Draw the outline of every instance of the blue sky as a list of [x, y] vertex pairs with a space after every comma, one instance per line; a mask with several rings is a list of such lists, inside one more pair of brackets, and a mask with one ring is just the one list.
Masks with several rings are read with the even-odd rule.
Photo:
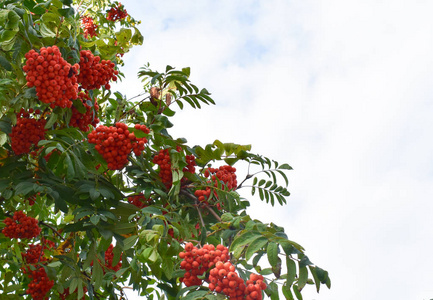
[[433, 299], [433, 261], [431, 257], [433, 246], [433, 138], [433, 36], [432, 1], [339, 1], [335, 0], [325, 1], [151, 1], [123, 0], [126, 10], [142, 21], [141, 28], [146, 43], [125, 56], [125, 81], [116, 87], [131, 97], [139, 93], [141, 84], [136, 78], [139, 67], [148, 62], [156, 69], [163, 70], [167, 64], [180, 68], [190, 66], [192, 81], [212, 93], [217, 105], [200, 110], [186, 109], [175, 116], [172, 135], [187, 138], [192, 145], [212, 143], [215, 139], [253, 145], [253, 151], [292, 165], [289, 189], [292, 193], [287, 206], [273, 208], [262, 205], [259, 199], [253, 199], [252, 215], [262, 220], [283, 225], [291, 238], [303, 245], [312, 261], [330, 272], [333, 288], [316, 294], [313, 288], [305, 291], [305, 299], [327, 300], [360, 299]]

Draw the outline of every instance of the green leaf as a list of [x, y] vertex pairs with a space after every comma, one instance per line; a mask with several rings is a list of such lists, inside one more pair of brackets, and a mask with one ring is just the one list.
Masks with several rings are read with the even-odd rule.
[[262, 235], [260, 232], [254, 231], [247, 231], [237, 236], [234, 240], [230, 247], [230, 252], [235, 252], [238, 248], [243, 247], [248, 244], [252, 243], [252, 242], [260, 237], [262, 237]]
[[101, 287], [102, 283], [103, 275], [103, 270], [99, 263], [95, 261], [94, 261], [93, 265], [92, 274], [91, 279], [92, 277], [92, 282], [94, 282], [94, 286], [95, 290], [97, 290]]
[[127, 238], [123, 241], [123, 249], [124, 251], [129, 249], [133, 247], [138, 239], [138, 235], [133, 235]]
[[93, 200], [95, 200], [99, 198], [100, 194], [100, 192], [94, 188], [92, 188], [89, 190], [90, 198]]
[[290, 165], [286, 164], [282, 164], [279, 168], [280, 169], [292, 170], [293, 169]]
[[313, 265], [313, 263], [309, 260], [307, 256], [303, 255], [302, 256], [302, 257], [299, 263], [300, 268], [301, 267], [304, 267], [308, 265]]
[[283, 295], [287, 298], [285, 299], [294, 300], [293, 294], [291, 292], [290, 286], [287, 286], [285, 283], [282, 288]]
[[299, 268], [299, 272], [298, 287], [301, 291], [307, 282], [308, 278], [308, 271], [307, 267], [304, 266]]
[[202, 298], [209, 293], [208, 291], [198, 290], [200, 291], [195, 291], [188, 294], [184, 297], [183, 297], [180, 299], [187, 300], [200, 299]]
[[293, 288], [293, 290], [297, 299], [299, 300], [303, 300], [302, 294], [300, 292], [300, 290], [299, 290], [297, 285], [294, 285]]
[[248, 261], [251, 257], [268, 243], [268, 239], [267, 238], [262, 236], [256, 239], [252, 242], [251, 242], [246, 251], [245, 256], [246, 261]]
[[297, 271], [296, 267], [296, 263], [291, 259], [287, 255], [286, 259], [287, 273], [287, 279], [286, 284], [289, 288], [291, 286], [295, 279]]
[[316, 266], [316, 271], [317, 277], [320, 281], [321, 283], [326, 284], [326, 285], [329, 289], [331, 287], [331, 283], [330, 279], [328, 275], [328, 272]]
[[100, 220], [100, 216], [98, 215], [92, 215], [94, 216], [90, 217], [90, 220], [92, 224], [96, 225], [98, 224]]
[[65, 162], [67, 169], [67, 176], [68, 178], [72, 178], [76, 175], [75, 174], [74, 166], [70, 157], [67, 153], [65, 156], [64, 164]]
[[34, 192], [34, 187], [36, 184], [32, 182], [19, 182], [15, 188], [15, 190], [16, 194], [20, 195], [24, 195], [24, 196], [30, 193], [30, 192]]
[[309, 268], [314, 280], [314, 284], [315, 282], [317, 292], [319, 293], [320, 287], [320, 281], [317, 276], [316, 271], [316, 267], [314, 266], [308, 266], [308, 268]]
[[278, 262], [278, 244], [274, 242], [270, 242], [268, 245], [267, 250], [267, 254], [268, 260], [271, 266], [276, 266]]
[[67, 6], [71, 6], [73, 2], [72, 0], [60, 0], [63, 4]]
[[41, 24], [40, 28], [40, 32], [42, 36], [42, 37], [47, 38], [54, 38], [56, 35], [56, 33], [49, 28], [46, 24]]
[[50, 129], [54, 124], [57, 120], [57, 114], [53, 113], [52, 113], [49, 118], [45, 126], [45, 129]]
[[4, 56], [0, 55], [0, 65], [5, 69], [8, 71], [12, 71], [12, 65], [10, 63]]

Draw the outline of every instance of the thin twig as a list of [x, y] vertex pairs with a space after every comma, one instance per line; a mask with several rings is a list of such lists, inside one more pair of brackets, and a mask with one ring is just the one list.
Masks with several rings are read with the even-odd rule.
[[49, 228], [64, 241], [65, 241], [65, 237], [64, 239], [63, 237], [55, 228], [48, 224], [42, 221], [39, 221], [40, 224]]
[[[186, 196], [193, 200], [194, 200], [195, 203], [198, 203], [198, 199], [196, 197], [185, 190], [181, 190], [180, 193], [181, 194]], [[208, 204], [203, 203], [204, 207], [206, 207], [216, 219], [220, 222], [221, 222], [221, 218], [216, 214], [214, 210], [207, 205]]]
[[[123, 113], [123, 114], [119, 116], [119, 120], [123, 120], [121, 119], [126, 115], [138, 105], [141, 104], [141, 103], [151, 97], [149, 96], [146, 97], [135, 104], [129, 109]], [[128, 101], [137, 97], [142, 96], [140, 95], [142, 94], [138, 95], [126, 100], [127, 101]]]
[[211, 212], [211, 214], [220, 222], [222, 221], [220, 217], [216, 213], [213, 209], [206, 204], [203, 205]]
[[205, 224], [199, 208], [197, 202], [194, 206], [196, 207], [200, 220], [200, 221], [202, 225], [202, 227], [205, 227]]

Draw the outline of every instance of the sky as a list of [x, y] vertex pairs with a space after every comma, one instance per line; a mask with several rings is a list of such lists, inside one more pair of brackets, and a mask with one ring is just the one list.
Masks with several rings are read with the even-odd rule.
[[[288, 205], [282, 207], [263, 204], [258, 197], [251, 197], [248, 190], [238, 190], [253, 203], [248, 211], [254, 218], [284, 226], [289, 238], [301, 244], [312, 262], [329, 272], [332, 282], [331, 290], [323, 287], [318, 295], [312, 286], [304, 288], [304, 299], [326, 300], [403, 299], [433, 299], [433, 138], [433, 32], [433, 1], [363, 0], [294, 1], [282, 0], [250, 1], [183, 1], [123, 0], [126, 10], [142, 23], [139, 27], [145, 39], [144, 44], [125, 55], [125, 81], [113, 87], [131, 97], [141, 92], [141, 84], [136, 75], [140, 67], [149, 62], [152, 69], [163, 71], [168, 64], [178, 68], [191, 67], [191, 81], [198, 86], [208, 88], [217, 104], [198, 110], [186, 108], [173, 118], [174, 128], [169, 132], [175, 137], [185, 137], [191, 145], [204, 145], [217, 140], [253, 145], [251, 151], [291, 165]], [[144, 299], [130, 295], [128, 299]]]

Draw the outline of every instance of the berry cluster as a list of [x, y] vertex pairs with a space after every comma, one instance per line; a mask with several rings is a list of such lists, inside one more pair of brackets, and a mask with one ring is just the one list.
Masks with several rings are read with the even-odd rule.
[[[213, 183], [214, 187], [218, 187], [219, 182], [223, 183], [220, 189], [227, 190], [235, 190], [237, 186], [236, 173], [235, 175], [236, 170], [234, 167], [227, 165], [216, 168], [207, 168], [204, 173], [205, 178], [210, 176], [211, 181], [207, 183]], [[208, 201], [211, 195], [211, 190], [209, 186], [204, 189], [197, 189], [194, 193], [196, 197], [197, 197], [199, 201], [204, 203], [209, 204]], [[222, 209], [220, 203], [217, 203], [216, 205], [218, 209]], [[216, 192], [214, 192], [214, 196], [218, 199]]]
[[55, 281], [49, 279], [44, 267], [39, 265], [36, 265], [34, 270], [26, 269], [28, 270], [23, 272], [27, 273], [31, 281], [28, 285], [28, 290], [27, 288], [26, 293], [31, 295], [33, 299], [38, 300], [43, 300], [47, 299], [46, 295], [53, 286]]
[[66, 107], [70, 108], [72, 104], [71, 99], [76, 99], [78, 90], [77, 77], [73, 74], [77, 74], [79, 66], [78, 63], [72, 66], [62, 58], [59, 48], [56, 45], [51, 47], [42, 47], [39, 54], [33, 49], [25, 54], [26, 64], [23, 69], [27, 74], [26, 78], [28, 87], [36, 86], [36, 94], [39, 100], [45, 103], [49, 103], [53, 109], [55, 106]]
[[266, 290], [266, 284], [262, 275], [254, 274], [250, 274], [250, 279], [245, 283], [243, 279], [236, 273], [236, 268], [229, 260], [229, 253], [227, 248], [221, 244], [216, 246], [206, 244], [201, 248], [196, 247], [191, 243], [185, 244], [185, 251], [179, 253], [179, 257], [183, 259], [180, 264], [180, 268], [186, 271], [184, 275], [180, 280], [188, 287], [196, 285], [201, 285], [204, 281], [198, 277], [208, 272], [208, 276], [206, 280], [209, 284], [209, 289], [218, 293], [224, 293], [230, 300], [250, 300], [255, 299], [262, 300], [262, 290]]
[[114, 266], [113, 265], [113, 256], [114, 258], [113, 252], [113, 248], [114, 248], [113, 244], [110, 244], [109, 248], [105, 251], [105, 266], [110, 269], [116, 272], [120, 269], [122, 265], [121, 259], [120, 257], [120, 261]]
[[90, 36], [91, 37], [97, 36], [97, 32], [96, 31], [98, 27], [98, 25], [94, 23], [94, 19], [88, 16], [83, 16], [81, 19], [82, 27], [84, 32], [84, 36], [86, 39]]
[[266, 284], [262, 275], [255, 274], [251, 273], [249, 281], [247, 279], [245, 292], [246, 298], [244, 299], [249, 300], [255, 299], [262, 300], [262, 298], [263, 300], [261, 291], [266, 289]]
[[13, 238], [25, 238], [30, 239], [36, 237], [41, 232], [41, 228], [38, 225], [38, 221], [31, 217], [26, 216], [22, 211], [15, 211], [13, 218], [7, 218], [3, 221], [7, 226], [1, 231], [6, 237]]
[[235, 272], [235, 268], [231, 262], [221, 263], [223, 262], [218, 262], [215, 266], [215, 268], [211, 269], [209, 275], [209, 289], [218, 293], [223, 293], [231, 299], [236, 300], [244, 299], [245, 288], [246, 288], [244, 280], [238, 276], [239, 275]]
[[129, 203], [134, 205], [138, 208], [142, 208], [145, 207], [150, 204], [151, 199], [149, 199], [145, 198], [143, 194], [141, 194], [137, 195], [129, 196], [127, 199]]
[[[37, 143], [45, 137], [45, 130], [44, 128], [46, 123], [46, 119], [37, 119], [31, 116], [33, 109], [30, 109], [27, 113], [24, 109], [20, 109], [22, 110], [17, 114], [17, 124], [13, 126], [12, 131], [10, 135], [11, 141], [11, 145], [12, 149], [16, 155], [18, 155], [26, 153], [30, 153], [32, 147], [36, 147]], [[39, 115], [40, 111], [38, 110], [34, 113]]]
[[185, 158], [187, 165], [183, 170], [183, 172], [195, 173], [195, 165], [196, 167], [195, 156], [193, 155], [186, 155]]
[[199, 201], [204, 203], [209, 204], [207, 200], [209, 199], [211, 192], [210, 188], [209, 187], [205, 187], [207, 188], [202, 190], [200, 189], [196, 190], [194, 193], [194, 194], [198, 199]]
[[89, 131], [89, 125], [96, 127], [100, 120], [98, 119], [97, 114], [99, 107], [96, 100], [93, 107], [88, 105], [88, 101], [92, 102], [90, 96], [87, 91], [80, 91], [78, 95], [78, 100], [80, 100], [85, 108], [86, 112], [84, 113], [79, 112], [75, 106], [72, 107], [72, 114], [71, 119], [69, 125], [74, 127], [78, 127], [81, 130], [85, 132]]
[[168, 190], [169, 189], [171, 188], [172, 182], [171, 161], [169, 153], [169, 149], [162, 149], [164, 150], [160, 150], [158, 154], [154, 156], [153, 161], [153, 163], [159, 165], [159, 176], [161, 180]]
[[195, 247], [192, 243], [187, 243], [185, 246], [185, 251], [179, 253], [179, 257], [184, 260], [180, 262], [180, 267], [186, 271], [184, 275], [179, 281], [183, 282], [186, 286], [201, 285], [203, 280], [197, 277], [201, 276], [211, 268], [215, 266], [216, 263], [221, 262], [223, 263], [228, 261], [229, 259], [228, 249], [222, 245], [218, 245], [215, 249], [215, 245], [207, 244], [200, 248]]
[[28, 201], [30, 206], [33, 206], [35, 204], [36, 196], [37, 195], [35, 195], [28, 197], [26, 200]]
[[77, 78], [78, 81], [85, 90], [98, 89], [103, 85], [106, 89], [110, 89], [110, 85], [108, 84], [110, 80], [117, 81], [118, 70], [114, 70], [115, 64], [109, 60], [101, 60], [99, 56], [94, 56], [90, 50], [81, 50], [80, 53], [80, 73]]
[[204, 175], [205, 177], [209, 177], [211, 174], [211, 179], [214, 183], [215, 187], [219, 186], [218, 185], [218, 181], [222, 181], [225, 185], [221, 188], [224, 189], [231, 190], [235, 190], [237, 186], [236, 173], [235, 175], [236, 170], [237, 169], [229, 165], [225, 165], [218, 168], [209, 168], [205, 170]]
[[118, 7], [113, 7], [107, 12], [107, 16], [106, 19], [113, 22], [126, 18], [128, 14], [124, 7], [120, 2], [117, 6]]
[[38, 262], [42, 262], [47, 261], [47, 259], [44, 255], [44, 250], [54, 248], [55, 246], [54, 242], [46, 240], [43, 240], [43, 244], [30, 244], [28, 249], [27, 249], [25, 253], [22, 253], [22, 256], [26, 264], [37, 264]]
[[[109, 170], [121, 170], [128, 162], [128, 156], [133, 150], [136, 155], [140, 155], [144, 149], [144, 145], [147, 141], [146, 137], [141, 138], [137, 138], [134, 133], [129, 132], [128, 126], [123, 123], [118, 122], [115, 126], [100, 126], [98, 127], [88, 135], [88, 142], [95, 144], [95, 148], [103, 157], [107, 162]], [[147, 134], [151, 131], [146, 126], [137, 124], [135, 127]]]
[[[60, 299], [65, 300], [69, 298], [66, 298], [73, 294], [77, 294], [78, 290], [78, 288], [77, 288], [71, 293], [68, 286], [68, 288], [64, 289], [63, 293], [59, 293]], [[85, 294], [87, 291], [87, 287], [85, 286], [83, 286], [83, 294]], [[83, 298], [82, 296], [81, 300], [85, 300], [85, 296], [83, 295]], [[78, 298], [76, 297], [76, 295], [74, 299]]]
[[[159, 153], [155, 155], [153, 159], [153, 163], [159, 165], [159, 175], [163, 183], [167, 189], [170, 189], [172, 182], [171, 159], [169, 153], [169, 149], [164, 149], [159, 151]], [[194, 173], [196, 164], [194, 155], [186, 155], [185, 158], [187, 164], [188, 165], [181, 170], [185, 173], [185, 172]], [[177, 151], [179, 152], [183, 149], [181, 147], [177, 147]], [[186, 178], [182, 178], [182, 181], [185, 182]]]

